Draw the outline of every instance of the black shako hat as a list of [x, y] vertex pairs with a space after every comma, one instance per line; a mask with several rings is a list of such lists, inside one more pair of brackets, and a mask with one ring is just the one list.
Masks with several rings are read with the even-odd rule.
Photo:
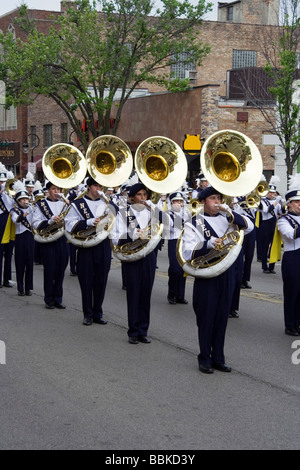
[[210, 196], [217, 194], [222, 195], [220, 192], [211, 186], [208, 187], [199, 192], [198, 199], [200, 201], [205, 199]]
[[142, 183], [137, 183], [133, 185], [130, 188], [128, 195], [130, 197], [134, 196], [136, 193], [143, 189], [145, 189], [148, 193], [148, 188]]

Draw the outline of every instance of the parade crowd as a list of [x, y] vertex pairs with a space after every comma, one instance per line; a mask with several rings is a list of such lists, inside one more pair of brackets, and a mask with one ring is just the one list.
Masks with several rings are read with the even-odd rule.
[[[102, 308], [113, 254], [121, 261], [122, 287], [126, 291], [128, 324], [128, 340], [130, 344], [151, 343], [149, 335], [151, 296], [154, 282], [158, 251], [166, 244], [169, 259], [167, 300], [171, 305], [188, 303], [185, 297], [186, 273], [184, 263], [192, 270], [197, 270], [197, 260], [217, 257], [224, 244], [224, 234], [230, 234], [235, 229], [243, 233], [242, 246], [235, 260], [221, 272], [206, 276], [195, 276], [192, 300], [198, 329], [199, 351], [198, 360], [200, 372], [210, 374], [217, 370], [230, 373], [231, 367], [225, 362], [224, 345], [228, 318], [238, 318], [240, 289], [251, 289], [251, 266], [255, 252], [261, 264], [263, 274], [272, 276], [275, 272], [275, 264], [283, 253], [281, 268], [283, 282], [285, 335], [300, 336], [300, 271], [300, 174], [291, 178], [288, 190], [284, 197], [277, 193], [275, 177], [269, 182], [267, 194], [254, 203], [247, 195], [224, 200], [223, 195], [209, 183], [202, 173], [190, 184], [186, 183], [175, 191], [152, 199], [147, 187], [133, 174], [121, 187], [103, 188], [92, 176], [87, 176], [81, 184], [65, 192], [53, 182], [45, 181], [43, 185], [29, 173], [24, 180], [17, 179], [0, 163], [0, 288], [12, 288], [12, 261], [14, 260], [18, 296], [31, 296], [34, 290], [33, 273], [35, 264], [43, 264], [44, 305], [46, 309], [66, 309], [63, 300], [63, 285], [66, 268], [70, 264], [71, 274], [78, 277], [81, 294], [84, 326], [107, 323]], [[182, 264], [178, 256], [178, 240], [181, 244]]]

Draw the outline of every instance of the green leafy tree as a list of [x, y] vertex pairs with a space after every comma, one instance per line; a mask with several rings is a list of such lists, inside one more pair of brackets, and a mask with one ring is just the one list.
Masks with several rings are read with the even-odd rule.
[[[170, 91], [185, 90], [189, 85], [187, 80], [174, 80], [170, 73], [170, 66], [178, 61], [179, 56], [182, 63], [200, 65], [203, 59], [209, 53], [209, 46], [200, 42], [199, 35], [203, 14], [211, 10], [211, 4], [205, 4], [205, 0], [199, 0], [196, 6], [187, 1], [162, 0], [160, 9], [154, 10], [154, 0], [106, 0], [100, 1], [76, 0], [76, 8], [72, 7], [56, 18], [46, 34], [39, 31], [30, 17], [26, 4], [21, 7], [17, 23], [24, 33], [15, 40], [10, 33], [0, 36], [3, 50], [3, 60], [0, 64], [0, 80], [5, 81], [7, 94], [6, 101], [7, 107], [14, 105], [31, 104], [37, 95], [43, 95], [54, 100], [65, 113], [72, 127], [75, 131], [84, 149], [88, 146], [88, 136], [81, 128], [80, 117], [86, 121], [90, 133], [94, 139], [99, 135], [110, 133], [116, 134], [124, 105], [136, 87], [157, 84]], [[112, 105], [117, 95], [118, 103], [113, 129], [109, 128], [112, 115]]]
[[[274, 85], [270, 87], [268, 91], [274, 98], [276, 102], [274, 113], [272, 129], [279, 139], [282, 147], [285, 152], [285, 158], [287, 178], [292, 175], [297, 161], [300, 155], [300, 128], [299, 124], [300, 110], [300, 102], [295, 99], [295, 95], [299, 86], [297, 79], [297, 69], [299, 68], [300, 44], [300, 21], [298, 13], [300, 4], [299, 0], [287, 0], [284, 4], [284, 9], [282, 17], [282, 26], [277, 41], [275, 49], [278, 53], [277, 57], [269, 55], [267, 64], [265, 68], [268, 75], [272, 78]], [[274, 37], [271, 44], [274, 44]]]

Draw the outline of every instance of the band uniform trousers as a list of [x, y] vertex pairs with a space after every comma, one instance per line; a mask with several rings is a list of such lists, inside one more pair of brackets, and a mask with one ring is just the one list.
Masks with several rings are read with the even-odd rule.
[[244, 263], [242, 280], [243, 282], [250, 281], [251, 277], [251, 271], [252, 263], [254, 255], [256, 238], [256, 230], [254, 229], [249, 233], [245, 235], [242, 248], [244, 259]]
[[262, 257], [262, 231], [261, 227], [262, 221], [262, 216], [260, 212], [259, 212], [258, 218], [259, 216], [259, 226], [254, 228], [256, 241], [256, 248], [257, 260], [260, 261], [261, 261]]
[[181, 300], [184, 299], [185, 295], [186, 278], [183, 270], [178, 262], [176, 254], [177, 238], [172, 240], [168, 240], [168, 256], [169, 260], [168, 277], [169, 278], [168, 285], [168, 298], [176, 298]]
[[199, 364], [210, 366], [212, 362], [221, 364], [225, 363], [224, 348], [225, 336], [229, 313], [231, 309], [235, 275], [232, 265], [227, 271], [216, 277], [207, 279], [205, 278], [196, 277], [194, 282], [193, 297], [193, 307], [196, 315], [198, 330], [198, 338], [200, 350], [198, 357]]
[[110, 240], [107, 238], [94, 247], [84, 248], [78, 248], [77, 257], [77, 274], [81, 290], [82, 302], [82, 308], [85, 320], [86, 319], [94, 320], [102, 318], [103, 314], [102, 304], [104, 300], [108, 276], [111, 264], [111, 251]]
[[68, 264], [68, 252], [66, 239], [64, 236], [53, 242], [42, 244], [42, 257], [44, 269], [44, 301], [48, 304], [52, 302], [61, 304], [63, 295], [63, 283], [65, 271]]
[[33, 289], [33, 275], [34, 253], [34, 246], [35, 248], [34, 238], [32, 232], [27, 230], [22, 233], [15, 236], [15, 263], [16, 271], [17, 289], [19, 292], [23, 292], [25, 286], [25, 291], [29, 291]]
[[292, 329], [300, 326], [300, 281], [299, 283], [300, 275], [300, 249], [296, 250], [284, 252], [282, 260], [282, 267], [281, 265], [283, 283], [284, 301], [284, 316], [285, 328]]
[[70, 268], [70, 272], [73, 274], [77, 274], [77, 255], [78, 247], [70, 242], [67, 243], [67, 244], [69, 252], [69, 258]]
[[260, 226], [261, 240], [261, 250], [262, 270], [268, 270], [272, 271], [274, 269], [275, 263], [269, 264], [268, 268], [268, 257], [271, 245], [273, 240], [276, 224], [276, 219], [277, 218], [273, 217], [269, 219], [262, 222]]
[[136, 261], [123, 263], [123, 271], [125, 283], [127, 288], [126, 292], [127, 300], [128, 326], [128, 337], [136, 337], [139, 335], [146, 336], [147, 334], [150, 322], [150, 313], [151, 295], [155, 277], [156, 263], [156, 255], [154, 250], [146, 256], [146, 257]]
[[3, 244], [0, 245], [0, 284], [2, 284], [1, 279], [2, 281], [2, 268], [3, 270], [3, 281], [4, 283], [8, 283], [12, 278], [12, 259], [15, 243], [14, 241], [10, 241], [9, 243]]
[[234, 310], [239, 310], [240, 296], [241, 283], [242, 283], [244, 264], [243, 251], [242, 248], [239, 255], [233, 264], [231, 268], [232, 269], [234, 273], [233, 284], [233, 291], [231, 309]]

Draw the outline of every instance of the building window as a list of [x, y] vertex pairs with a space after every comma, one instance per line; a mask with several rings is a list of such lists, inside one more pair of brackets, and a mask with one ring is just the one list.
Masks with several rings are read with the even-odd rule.
[[61, 142], [67, 143], [68, 141], [68, 124], [66, 123], [61, 123]]
[[234, 69], [249, 67], [256, 67], [257, 65], [257, 52], [255, 51], [239, 50], [233, 50], [233, 54], [232, 67]]
[[0, 103], [0, 130], [16, 130], [17, 128], [17, 110], [16, 108], [12, 107], [7, 110], [6, 110], [4, 105]]
[[46, 148], [52, 146], [52, 125], [44, 125], [44, 147]]
[[196, 70], [196, 66], [194, 62], [191, 58], [188, 53], [179, 53], [181, 54], [172, 55], [171, 60], [176, 60], [176, 63], [172, 64], [171, 67], [171, 74], [173, 78], [185, 79], [186, 78], [189, 71], [194, 71]]
[[11, 107], [7, 110], [6, 111], [6, 129], [9, 130], [13, 130], [17, 129], [17, 109], [13, 107]]
[[232, 21], [233, 19], [233, 6], [231, 6], [227, 8], [227, 19], [228, 21]]

